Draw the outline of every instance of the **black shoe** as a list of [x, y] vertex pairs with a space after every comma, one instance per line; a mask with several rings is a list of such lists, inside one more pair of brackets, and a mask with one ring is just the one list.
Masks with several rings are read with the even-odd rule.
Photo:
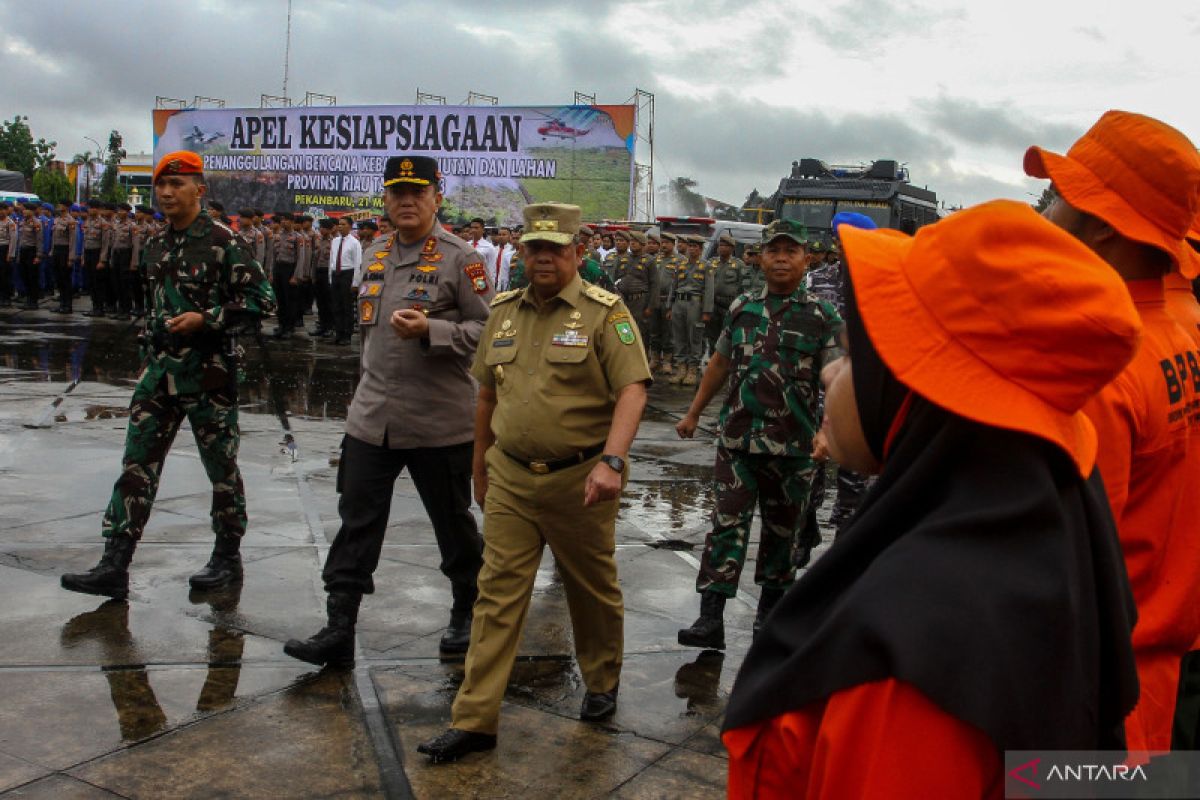
[[710, 590], [701, 594], [701, 612], [699, 617], [690, 627], [679, 631], [677, 637], [678, 643], [682, 645], [720, 650], [725, 649], [723, 612], [727, 597]]
[[469, 647], [471, 628], [473, 617], [471, 611], [465, 612], [452, 612], [449, 624], [439, 642], [439, 648], [442, 653], [459, 654], [466, 653]]
[[271, 336], [276, 339], [290, 337], [293, 333], [292, 329], [288, 328], [284, 328], [276, 327]]
[[584, 697], [580, 713], [580, 719], [584, 721], [601, 721], [612, 716], [616, 710], [618, 689], [614, 689], [607, 692], [587, 692]]
[[291, 657], [319, 666], [352, 667], [354, 663], [355, 627], [361, 595], [346, 593], [330, 593], [327, 600], [328, 623], [318, 633], [306, 640], [290, 640], [285, 644], [284, 652]]
[[429, 756], [431, 763], [453, 762], [470, 753], [495, 749], [497, 739], [495, 735], [450, 728], [435, 738], [419, 744], [417, 748], [418, 752]]
[[336, 338], [333, 344], [339, 346], [344, 346], [350, 344], [350, 338]]
[[131, 318], [130, 314], [125, 312], [121, 312], [112, 316], [113, 319], [121, 321], [129, 321]]
[[193, 589], [204, 591], [214, 590], [240, 582], [243, 576], [242, 563], [239, 552], [241, 537], [233, 536], [219, 536], [210, 559], [203, 569], [189, 578], [189, 583]]
[[128, 597], [128, 569], [137, 542], [127, 536], [111, 536], [106, 539], [104, 552], [98, 564], [86, 573], [67, 574], [61, 575], [60, 582], [63, 589], [88, 594], [106, 596], [119, 600]]
[[321, 337], [326, 336], [328, 332], [324, 329], [320, 328], [315, 328], [307, 331], [308, 336], [313, 337]]
[[103, 317], [104, 313], [103, 309], [92, 309], [84, 312], [82, 312], [84, 317]]
[[753, 635], [757, 635], [771, 611], [782, 597], [786, 590], [777, 588], [763, 587], [761, 591], [755, 618], [753, 625]]

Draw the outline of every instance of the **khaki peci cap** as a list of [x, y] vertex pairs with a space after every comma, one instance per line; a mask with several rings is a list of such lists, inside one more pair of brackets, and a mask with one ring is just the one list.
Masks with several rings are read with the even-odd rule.
[[581, 211], [580, 206], [549, 202], [528, 205], [523, 210], [525, 233], [522, 238], [523, 243], [540, 240], [562, 245], [572, 244], [581, 227]]
[[647, 244], [648, 238], [645, 233], [639, 231], [631, 230], [629, 234], [630, 239], [641, 244]]

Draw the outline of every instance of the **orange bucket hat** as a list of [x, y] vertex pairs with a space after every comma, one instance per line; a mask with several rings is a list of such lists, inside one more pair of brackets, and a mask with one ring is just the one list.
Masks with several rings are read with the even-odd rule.
[[159, 161], [152, 175], [152, 184], [157, 182], [158, 177], [162, 175], [174, 175], [203, 174], [203, 161], [199, 155], [190, 151], [174, 151], [163, 156]]
[[1060, 195], [1073, 207], [1104, 220], [1125, 237], [1166, 251], [1188, 279], [1200, 274], [1200, 260], [1183, 240], [1200, 210], [1200, 153], [1183, 133], [1158, 120], [1131, 112], [1107, 111], [1088, 132], [1073, 145], [1064, 157], [1035, 146], [1028, 148], [1024, 158], [1024, 169], [1029, 176], [1051, 179]]
[[841, 225], [839, 231], [865, 328], [879, 355], [900, 381], [930, 401], [958, 415], [989, 425], [1036, 435], [1067, 451], [1084, 477], [1091, 474], [1097, 451], [1097, 432], [1081, 410], [1085, 402], [1119, 374], [1136, 353], [1142, 324], [1124, 283], [1115, 271], [1077, 239], [1040, 217], [1029, 205], [1013, 201], [995, 201], [956, 213], [910, 237], [891, 230], [868, 231]]

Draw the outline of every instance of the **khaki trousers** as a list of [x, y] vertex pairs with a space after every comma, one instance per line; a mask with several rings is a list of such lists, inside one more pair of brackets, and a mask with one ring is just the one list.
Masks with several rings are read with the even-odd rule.
[[571, 617], [578, 663], [588, 691], [606, 693], [618, 685], [623, 655], [623, 603], [615, 560], [615, 527], [619, 498], [583, 508], [584, 482], [599, 458], [545, 475], [536, 475], [493, 447], [487, 453], [489, 487], [485, 504], [483, 565], [478, 578], [479, 595], [476, 602], [464, 678], [452, 708], [452, 728], [492, 734], [497, 733], [500, 708], [518, 648], [537, 571], [545, 544], [551, 547], [563, 583]]

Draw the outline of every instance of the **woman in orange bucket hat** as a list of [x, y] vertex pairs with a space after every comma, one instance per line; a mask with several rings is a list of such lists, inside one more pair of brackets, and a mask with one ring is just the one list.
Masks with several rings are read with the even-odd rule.
[[849, 468], [881, 474], [852, 523], [779, 603], [747, 655], [728, 705], [723, 740], [730, 754], [730, 797], [1002, 797], [1002, 751], [1041, 749], [1119, 749], [1122, 719], [1135, 702], [1137, 690], [1130, 640], [1134, 612], [1113, 523], [1094, 464], [1097, 435], [1081, 409], [1135, 355], [1141, 323], [1119, 278], [1088, 249], [1020, 203], [997, 201], [953, 215], [910, 238], [892, 231], [839, 230], [849, 268], [846, 313], [849, 356], [826, 369], [826, 433], [833, 456]]

